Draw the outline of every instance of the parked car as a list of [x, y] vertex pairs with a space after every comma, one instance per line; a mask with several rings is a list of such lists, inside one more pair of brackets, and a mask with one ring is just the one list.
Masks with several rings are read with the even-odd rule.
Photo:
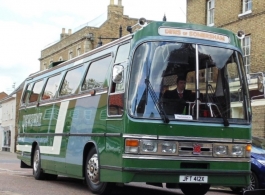
[[251, 172], [250, 178], [251, 182], [250, 185], [244, 188], [238, 187], [231, 187], [231, 190], [235, 192], [239, 192], [247, 190], [261, 189], [264, 188], [265, 190], [265, 139], [256, 137], [252, 137], [252, 141], [251, 158]]

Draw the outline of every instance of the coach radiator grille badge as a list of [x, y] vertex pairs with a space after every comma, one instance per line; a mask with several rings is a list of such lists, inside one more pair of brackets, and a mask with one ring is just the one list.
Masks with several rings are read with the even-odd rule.
[[198, 144], [194, 144], [193, 147], [193, 154], [201, 154], [201, 146]]

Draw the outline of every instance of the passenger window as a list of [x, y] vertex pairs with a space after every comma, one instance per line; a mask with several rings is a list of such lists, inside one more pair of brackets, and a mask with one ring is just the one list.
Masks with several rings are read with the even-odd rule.
[[106, 77], [107, 79], [106, 74], [109, 68], [109, 65], [111, 61], [112, 57], [110, 56], [92, 63], [91, 64], [89, 68], [85, 79], [82, 85], [82, 91], [86, 90], [95, 89], [102, 89], [104, 85], [104, 81], [105, 83], [107, 82]]
[[80, 82], [80, 81], [83, 76], [84, 71], [83, 70], [83, 66], [82, 66], [75, 69], [71, 70], [67, 72], [65, 77], [61, 88], [60, 95], [61, 96], [67, 95], [74, 94], [77, 92]]
[[55, 75], [57, 76], [54, 76], [48, 79], [44, 92], [42, 98], [42, 100], [51, 99], [53, 99], [55, 97], [59, 84], [60, 79], [60, 75]]
[[130, 49], [130, 45], [128, 42], [127, 44], [121, 45], [118, 49], [115, 61], [115, 64], [118, 63], [125, 61], [129, 58], [128, 57]]
[[26, 101], [28, 98], [31, 92], [33, 83], [32, 83], [28, 85], [27, 86], [25, 89], [22, 100], [22, 103], [26, 103]]
[[37, 82], [36, 82], [33, 87], [32, 92], [30, 96], [29, 100], [30, 104], [31, 102], [35, 102], [37, 101], [43, 87], [43, 82], [42, 80]]

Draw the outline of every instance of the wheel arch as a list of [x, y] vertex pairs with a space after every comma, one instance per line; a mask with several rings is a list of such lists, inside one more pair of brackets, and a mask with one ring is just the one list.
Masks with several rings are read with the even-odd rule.
[[85, 177], [85, 171], [86, 159], [90, 150], [93, 148], [95, 148], [97, 152], [97, 153], [99, 157], [99, 154], [97, 146], [95, 142], [94, 141], [90, 141], [84, 146], [83, 155], [83, 160], [82, 169], [83, 177]]

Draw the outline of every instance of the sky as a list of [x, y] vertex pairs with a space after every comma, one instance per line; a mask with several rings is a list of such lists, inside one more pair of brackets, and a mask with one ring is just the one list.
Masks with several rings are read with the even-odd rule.
[[[59, 40], [62, 28], [75, 30], [80, 26], [94, 19], [107, 11], [107, 7], [110, 3], [110, 0], [77, 0], [73, 1], [57, 0], [0, 0], [0, 58], [0, 93], [5, 91], [8, 95], [25, 80], [29, 74], [39, 71], [40, 67], [39, 59], [42, 51], [46, 46]], [[178, 22], [186, 22], [186, 0], [121, 0], [124, 7], [124, 15], [127, 15], [131, 18], [137, 18], [144, 17], [148, 20], [154, 20], [161, 21], [165, 13], [167, 21]], [[117, 4], [118, 0], [114, 0], [114, 3]]]

